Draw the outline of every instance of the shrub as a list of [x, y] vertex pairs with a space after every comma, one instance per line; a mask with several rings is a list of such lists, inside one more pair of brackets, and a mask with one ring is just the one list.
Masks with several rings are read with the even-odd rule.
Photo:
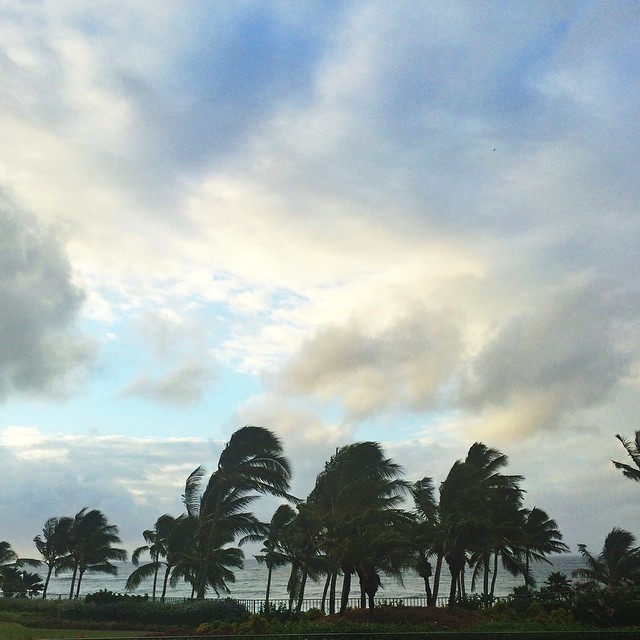
[[633, 626], [640, 625], [640, 587], [620, 587], [615, 589], [595, 588], [589, 588], [578, 591], [572, 600], [571, 610], [575, 619], [579, 621], [601, 627], [612, 626]]

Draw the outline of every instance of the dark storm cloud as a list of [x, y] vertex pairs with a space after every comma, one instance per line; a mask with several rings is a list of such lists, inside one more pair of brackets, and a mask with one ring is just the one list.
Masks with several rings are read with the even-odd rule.
[[92, 346], [77, 330], [76, 323], [84, 298], [82, 292], [73, 284], [70, 266], [59, 242], [55, 235], [40, 228], [33, 217], [15, 208], [5, 196], [0, 193], [0, 400], [15, 392], [35, 394], [61, 395], [90, 362], [93, 354]]

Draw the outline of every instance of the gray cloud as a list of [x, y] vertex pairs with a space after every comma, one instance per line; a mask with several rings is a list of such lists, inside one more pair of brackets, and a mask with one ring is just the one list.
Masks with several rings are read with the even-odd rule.
[[84, 300], [83, 293], [74, 285], [69, 263], [56, 236], [39, 227], [34, 218], [15, 207], [0, 193], [0, 400], [15, 392], [60, 396], [68, 393], [70, 385], [92, 360], [93, 350], [91, 343], [81, 335], [75, 325]]
[[186, 364], [178, 368], [158, 375], [143, 373], [123, 390], [122, 394], [126, 396], [138, 396], [159, 402], [184, 406], [191, 405], [198, 402], [215, 380], [215, 374], [209, 369], [199, 364]]
[[604, 402], [630, 372], [637, 355], [626, 343], [625, 335], [637, 322], [637, 315], [629, 315], [624, 297], [608, 288], [606, 282], [580, 279], [544, 292], [533, 293], [525, 309], [507, 319], [494, 336], [488, 340], [479, 354], [470, 364], [470, 369], [462, 384], [462, 404], [475, 413], [497, 409], [507, 410], [515, 422], [507, 430], [520, 434], [543, 428], [557, 428], [566, 415]]
[[84, 506], [102, 509], [112, 522], [119, 526], [123, 540], [129, 549], [140, 544], [142, 531], [150, 527], [160, 514], [167, 512], [178, 515], [184, 511], [180, 498], [187, 475], [200, 464], [213, 468], [223, 444], [199, 438], [177, 438], [159, 439], [122, 436], [71, 436], [59, 434], [45, 434], [33, 428], [10, 427], [0, 431], [0, 448], [5, 476], [0, 504], [0, 522], [2, 526], [2, 539], [6, 539], [24, 555], [33, 555], [35, 551], [30, 543], [48, 517], [55, 515], [72, 515]]
[[449, 378], [459, 359], [461, 346], [459, 333], [452, 320], [442, 314], [431, 313], [418, 306], [395, 320], [391, 325], [373, 332], [354, 323], [344, 326], [339, 325], [320, 329], [283, 368], [276, 379], [276, 386], [281, 392], [310, 395], [327, 402], [338, 400], [350, 418], [363, 418], [398, 408], [419, 411], [436, 408]]

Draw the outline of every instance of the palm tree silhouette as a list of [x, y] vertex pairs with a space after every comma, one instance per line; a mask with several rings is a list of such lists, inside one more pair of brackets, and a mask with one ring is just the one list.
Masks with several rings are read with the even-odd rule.
[[117, 568], [111, 561], [125, 561], [128, 553], [123, 549], [111, 546], [121, 542], [116, 525], [110, 525], [105, 515], [99, 510], [95, 509], [89, 510], [86, 506], [76, 514], [69, 529], [67, 544], [68, 554], [59, 561], [59, 571], [72, 571], [72, 577], [69, 598], [78, 597], [80, 590], [82, 579], [86, 572], [98, 572], [117, 575]]
[[323, 544], [330, 574], [329, 613], [335, 612], [335, 588], [338, 571], [342, 570], [343, 578], [340, 612], [346, 611], [350, 591], [352, 574], [360, 570], [360, 575], [377, 573], [380, 556], [373, 552], [376, 536], [385, 527], [392, 527], [394, 519], [399, 518], [401, 514], [397, 509], [409, 484], [399, 478], [401, 467], [385, 456], [378, 442], [358, 442], [340, 448], [325, 465], [324, 469], [317, 477], [315, 486], [308, 498], [308, 502], [317, 505], [321, 511], [325, 530]]
[[613, 528], [606, 537], [602, 550], [597, 557], [588, 552], [585, 544], [579, 544], [579, 550], [587, 567], [576, 569], [572, 572], [575, 577], [585, 578], [589, 583], [600, 584], [610, 587], [624, 586], [630, 584], [637, 584], [640, 580], [640, 548], [635, 546], [636, 539], [633, 534], [620, 528]]
[[243, 536], [240, 542], [255, 540], [259, 541], [264, 538], [267, 528], [245, 509], [261, 494], [269, 494], [295, 501], [288, 491], [291, 474], [290, 464], [283, 454], [280, 440], [270, 431], [262, 427], [245, 426], [234, 433], [220, 455], [217, 469], [211, 475], [204, 492], [199, 493], [199, 486], [205, 471], [199, 466], [188, 478], [184, 498], [188, 514], [197, 521], [196, 542], [197, 565], [194, 574], [196, 595], [199, 599], [204, 598], [207, 586], [217, 589], [234, 576], [225, 570], [225, 566], [242, 567], [243, 554], [240, 550], [230, 551], [224, 549], [239, 536]]
[[48, 588], [53, 572], [58, 570], [60, 562], [68, 551], [68, 546], [71, 527], [73, 522], [72, 518], [66, 516], [64, 517], [50, 517], [45, 523], [42, 530], [42, 535], [35, 536], [34, 541], [36, 548], [41, 555], [47, 568], [47, 573], [42, 594], [42, 599], [46, 598]]
[[620, 462], [612, 461], [614, 465], [617, 469], [621, 470], [624, 476], [632, 480], [640, 482], [640, 430], [635, 432], [635, 437], [633, 443], [618, 434], [615, 437], [621, 442], [627, 453], [637, 468], [635, 468], [630, 465]]
[[283, 539], [287, 531], [295, 520], [296, 514], [295, 510], [288, 504], [281, 504], [276, 510], [273, 515], [268, 526], [267, 534], [263, 541], [263, 546], [259, 554], [254, 556], [259, 563], [264, 563], [267, 567], [267, 582], [264, 607], [265, 613], [268, 613], [273, 569], [288, 564], [289, 558], [283, 548]]

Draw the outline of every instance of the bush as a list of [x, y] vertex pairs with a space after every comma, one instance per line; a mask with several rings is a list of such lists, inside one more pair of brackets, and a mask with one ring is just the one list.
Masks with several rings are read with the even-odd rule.
[[0, 598], [0, 620], [22, 622], [27, 618], [31, 626], [43, 626], [40, 621], [47, 620], [49, 626], [56, 627], [65, 626], [69, 623], [102, 623], [116, 621], [129, 628], [157, 628], [161, 626], [179, 626], [183, 628], [194, 628], [203, 623], [219, 621], [231, 623], [243, 622], [249, 618], [248, 612], [240, 603], [233, 599], [197, 600], [174, 604], [153, 602], [142, 596], [132, 596], [115, 594], [108, 592], [98, 592], [85, 600], [25, 600], [11, 599], [11, 604], [7, 604], [10, 600]]
[[640, 587], [622, 587], [614, 589], [588, 588], [577, 592], [572, 600], [572, 612], [575, 619], [579, 621], [601, 627], [635, 626], [640, 625]]

